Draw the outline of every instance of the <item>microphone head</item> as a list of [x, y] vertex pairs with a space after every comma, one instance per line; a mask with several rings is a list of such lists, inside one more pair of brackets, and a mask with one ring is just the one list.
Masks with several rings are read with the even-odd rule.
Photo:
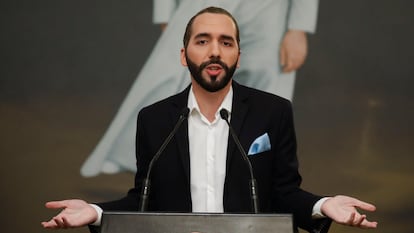
[[186, 118], [188, 117], [190, 110], [188, 107], [184, 107], [181, 111], [181, 112], [180, 116]]
[[220, 110], [220, 115], [222, 119], [227, 121], [228, 119], [229, 114], [227, 110], [223, 108]]

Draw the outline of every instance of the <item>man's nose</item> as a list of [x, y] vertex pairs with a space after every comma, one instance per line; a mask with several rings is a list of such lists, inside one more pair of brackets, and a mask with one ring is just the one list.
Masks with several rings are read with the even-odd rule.
[[210, 57], [220, 57], [221, 52], [220, 47], [218, 42], [213, 42], [215, 43], [211, 43], [210, 46]]

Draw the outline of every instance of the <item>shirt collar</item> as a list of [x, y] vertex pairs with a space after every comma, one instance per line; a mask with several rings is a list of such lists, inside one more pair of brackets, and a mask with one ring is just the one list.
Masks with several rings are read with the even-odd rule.
[[[225, 109], [229, 112], [229, 121], [230, 119], [232, 107], [233, 91], [233, 89], [231, 85], [229, 91], [226, 95], [223, 101], [217, 111], [215, 115], [216, 116], [216, 120], [220, 118], [220, 116], [219, 111], [224, 108]], [[188, 98], [188, 103], [187, 105], [190, 110], [189, 114], [191, 115], [196, 112], [200, 115], [202, 115], [199, 108], [198, 104], [194, 95], [193, 89], [192, 86], [191, 86]]]

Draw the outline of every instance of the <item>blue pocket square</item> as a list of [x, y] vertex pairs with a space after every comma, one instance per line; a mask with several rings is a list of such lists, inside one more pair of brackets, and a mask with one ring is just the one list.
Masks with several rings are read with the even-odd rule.
[[270, 150], [271, 148], [270, 140], [268, 135], [269, 134], [265, 133], [254, 140], [254, 141], [251, 145], [248, 152], [248, 155], [253, 155]]

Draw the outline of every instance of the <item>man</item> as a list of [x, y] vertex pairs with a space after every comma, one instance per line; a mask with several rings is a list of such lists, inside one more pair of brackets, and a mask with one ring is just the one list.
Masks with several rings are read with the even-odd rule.
[[237, 21], [240, 28], [241, 47], [244, 55], [239, 67], [233, 77], [234, 80], [241, 84], [278, 95], [291, 100], [293, 96], [295, 81], [295, 72], [304, 63], [307, 53], [307, 33], [314, 33], [316, 28], [318, 5], [318, 0], [262, 0], [258, 1], [246, 0], [153, 0], [153, 20], [155, 24], [161, 24], [165, 29], [138, 75], [105, 133], [93, 151], [82, 166], [81, 174], [86, 177], [95, 176], [102, 172], [111, 174], [126, 170], [136, 172], [134, 149], [135, 144], [134, 139], [137, 115], [142, 108], [155, 102], [182, 91], [190, 82], [189, 74], [186, 68], [182, 66], [177, 58], [177, 53], [182, 47], [181, 34], [190, 18], [199, 11], [211, 5], [217, 6], [225, 9], [231, 13]]
[[[48, 222], [41, 223], [46, 228], [62, 228], [83, 226], [90, 224], [99, 225], [102, 210], [115, 210], [136, 211], [143, 180], [148, 169], [149, 162], [180, 117], [183, 108], [187, 107], [191, 110], [189, 116], [153, 167], [151, 178], [152, 189], [148, 206], [150, 211], [207, 212], [251, 212], [248, 168], [230, 135], [227, 125], [220, 117], [220, 109], [226, 109], [231, 114], [231, 124], [238, 136], [244, 149], [249, 151], [249, 157], [259, 189], [260, 212], [293, 213], [296, 225], [308, 231], [327, 232], [331, 219], [338, 223], [365, 228], [376, 228], [377, 223], [369, 221], [355, 209], [375, 211], [375, 206], [347, 196], [339, 196], [323, 198], [300, 189], [301, 178], [298, 172], [298, 163], [296, 155], [296, 144], [291, 105], [289, 101], [274, 95], [242, 86], [232, 80], [233, 73], [239, 65], [240, 52], [238, 27], [233, 17], [226, 11], [220, 8], [210, 7], [199, 12], [189, 21], [184, 37], [184, 47], [181, 51], [181, 63], [189, 68], [191, 75], [191, 85], [182, 92], [143, 109], [138, 116], [137, 145], [137, 171], [134, 188], [130, 190], [125, 198], [116, 201], [92, 205], [80, 200], [68, 200], [46, 203], [47, 208], [65, 208]], [[255, 145], [260, 147], [255, 152]]]

